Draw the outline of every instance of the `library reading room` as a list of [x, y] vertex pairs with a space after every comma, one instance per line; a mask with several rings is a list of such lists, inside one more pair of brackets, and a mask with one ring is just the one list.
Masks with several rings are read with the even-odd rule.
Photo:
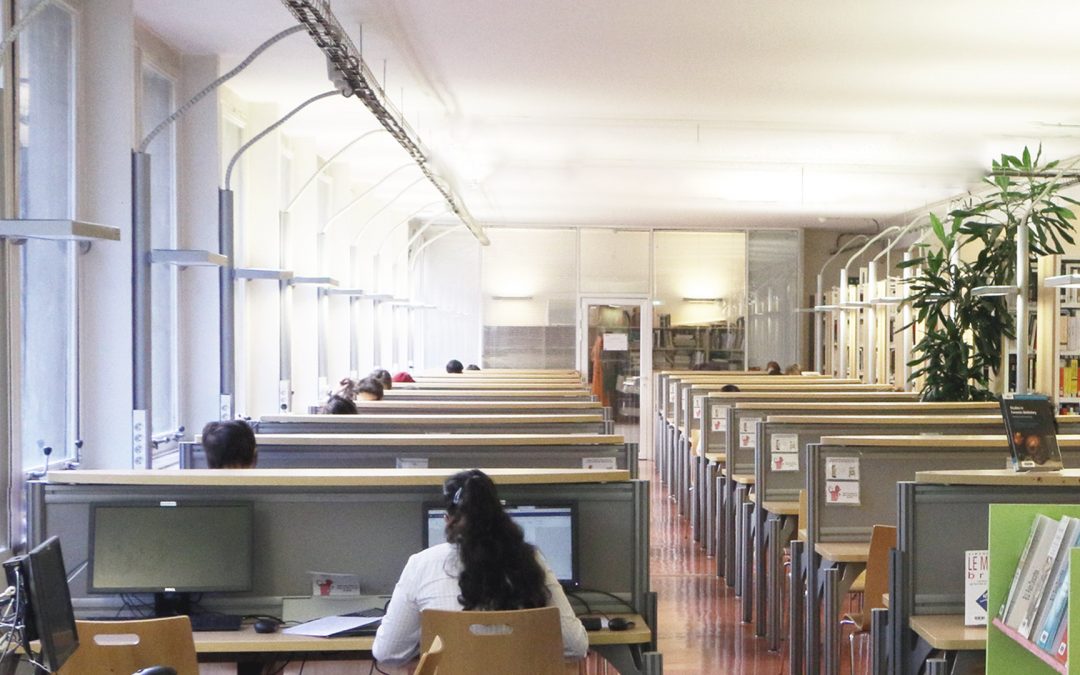
[[1080, 90], [1080, 4], [1071, 0], [911, 2], [368, 0], [0, 0], [0, 675], [1036, 675], [1069, 672], [1080, 620], [1068, 600], [1080, 551]]

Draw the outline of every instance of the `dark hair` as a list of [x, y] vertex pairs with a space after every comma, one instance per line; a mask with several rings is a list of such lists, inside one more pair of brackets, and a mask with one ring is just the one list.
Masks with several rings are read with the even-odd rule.
[[463, 366], [460, 361], [455, 359], [451, 359], [446, 365], [446, 369], [447, 373], [458, 374], [463, 373]]
[[323, 407], [324, 414], [358, 414], [358, 409], [355, 403], [351, 400], [342, 396], [336, 394], [331, 396]]
[[468, 364], [470, 365], [466, 366], [466, 370], [475, 371], [481, 371], [480, 367], [475, 364]]
[[782, 370], [778, 362], [774, 361], [769, 361], [766, 365], [766, 375], [778, 375], [782, 374]]
[[229, 421], [213, 421], [206, 424], [202, 431], [202, 447], [206, 456], [208, 467], [212, 469], [225, 468], [249, 468], [254, 466], [257, 460], [256, 442], [253, 430], [246, 422], [238, 420]]
[[492, 479], [478, 469], [459, 472], [446, 480], [443, 487], [444, 500], [447, 511], [447, 541], [457, 545], [461, 564], [459, 583], [461, 594], [458, 599], [464, 610], [510, 610], [542, 607], [548, 605], [549, 595], [545, 585], [545, 573], [537, 558], [535, 547], [525, 542], [522, 529], [505, 513]]
[[382, 386], [384, 390], [392, 388], [393, 381], [390, 372], [384, 369], [374, 369], [369, 376], [369, 377], [378, 381]]
[[737, 385], [728, 383], [722, 386], [720, 390], [722, 392], [739, 392], [740, 388]]
[[358, 382], [355, 387], [355, 391], [357, 395], [366, 393], [374, 396], [376, 400], [382, 400], [384, 393], [383, 385], [376, 379], [372, 377], [366, 377]]

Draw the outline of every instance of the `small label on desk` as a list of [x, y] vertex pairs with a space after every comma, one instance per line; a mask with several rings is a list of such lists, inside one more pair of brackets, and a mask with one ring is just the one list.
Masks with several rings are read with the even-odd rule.
[[717, 405], [713, 405], [711, 412], [711, 431], [718, 432], [726, 432], [727, 428], [727, 412], [730, 406]]
[[617, 470], [617, 459], [614, 457], [587, 457], [582, 459], [582, 468], [593, 470]]
[[396, 460], [396, 468], [401, 469], [425, 469], [429, 468], [429, 462], [428, 458], [419, 457], [398, 457]]
[[826, 503], [831, 504], [856, 505], [860, 505], [860, 484], [858, 480], [826, 480]]
[[770, 440], [770, 467], [773, 472], [799, 471], [798, 438], [797, 434], [774, 434]]
[[756, 424], [762, 420], [762, 418], [741, 418], [739, 422], [739, 448], [753, 449], [756, 442]]

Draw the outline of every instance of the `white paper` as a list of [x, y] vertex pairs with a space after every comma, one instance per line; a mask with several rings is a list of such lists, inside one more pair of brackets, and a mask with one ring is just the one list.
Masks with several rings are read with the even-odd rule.
[[859, 458], [855, 457], [833, 457], [831, 458], [826, 458], [826, 471], [825, 475], [826, 479], [845, 480], [859, 480], [860, 476], [859, 471]]
[[670, 383], [669, 386], [669, 397], [668, 395], [669, 402], [674, 403], [677, 396], [677, 383]]
[[614, 457], [587, 457], [582, 459], [582, 468], [594, 470], [617, 470], [617, 459]]
[[770, 458], [770, 467], [773, 472], [783, 472], [788, 471], [793, 472], [799, 470], [799, 457], [798, 453], [777, 453], [773, 452]]
[[727, 431], [727, 410], [732, 406], [720, 405], [714, 405], [712, 408], [712, 431]]
[[402, 457], [398, 457], [396, 460], [396, 468], [401, 469], [425, 469], [429, 468], [429, 462], [428, 458]]
[[702, 409], [704, 401], [705, 396], [695, 396], [693, 400], [692, 417], [696, 420], [701, 418], [702, 413]]
[[319, 637], [331, 637], [340, 633], [354, 630], [379, 621], [383, 617], [362, 617], [340, 616], [329, 616], [284, 629], [281, 633]]
[[602, 347], [604, 351], [628, 351], [628, 335], [625, 333], [603, 333], [603, 345]]
[[987, 626], [987, 612], [989, 573], [988, 550], [970, 550], [965, 552], [965, 626]]
[[739, 440], [739, 448], [753, 449], [756, 441], [756, 424], [762, 420], [762, 418], [741, 418], [739, 422], [740, 431]]
[[839, 504], [860, 505], [860, 483], [856, 480], [826, 480], [826, 503], [831, 504]]
[[332, 573], [313, 571], [308, 571], [312, 584], [312, 596], [335, 597], [360, 597], [359, 575], [349, 573]]

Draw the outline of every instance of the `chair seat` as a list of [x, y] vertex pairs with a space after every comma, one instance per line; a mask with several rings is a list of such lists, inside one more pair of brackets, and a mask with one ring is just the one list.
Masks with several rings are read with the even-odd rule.
[[850, 593], [860, 593], [864, 592], [865, 588], [866, 576], [866, 572], [864, 571], [854, 580], [849, 590]]

